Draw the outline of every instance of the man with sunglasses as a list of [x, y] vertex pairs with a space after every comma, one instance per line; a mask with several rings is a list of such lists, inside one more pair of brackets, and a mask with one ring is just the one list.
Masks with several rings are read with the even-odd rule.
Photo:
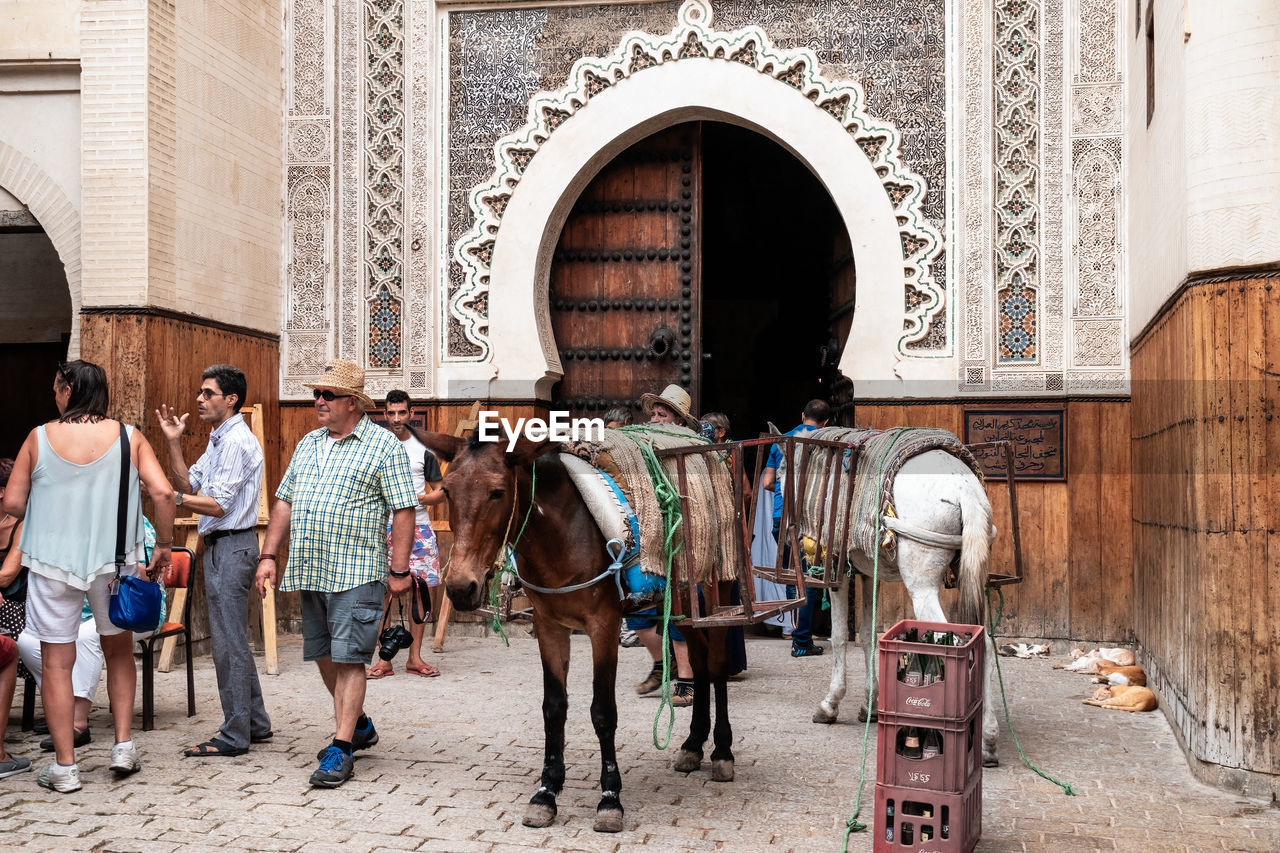
[[239, 411], [247, 393], [245, 374], [233, 365], [217, 364], [206, 368], [196, 397], [198, 417], [212, 428], [207, 449], [190, 469], [185, 462], [180, 441], [190, 413], [179, 415], [175, 409], [163, 404], [156, 413], [169, 448], [177, 504], [199, 515], [198, 530], [205, 544], [203, 567], [211, 646], [224, 721], [214, 737], [183, 752], [186, 757], [231, 757], [246, 754], [251, 743], [260, 743], [272, 737], [271, 721], [265, 708], [257, 669], [247, 638], [248, 595], [255, 576], [259, 548], [254, 528], [257, 522], [264, 458], [260, 445]]
[[[374, 403], [364, 392], [364, 370], [350, 361], [335, 359], [329, 362], [323, 376], [306, 386], [314, 389], [315, 409], [320, 428], [301, 438], [277, 490], [256, 578], [259, 595], [277, 580], [276, 552], [289, 536], [288, 564], [279, 587], [282, 591], [300, 591], [304, 640], [303, 659], [315, 662], [334, 703], [335, 733], [332, 742], [318, 752], [319, 765], [310, 778], [311, 785], [335, 789], [351, 777], [354, 751], [374, 746], [379, 737], [364, 709], [366, 669], [373, 658], [385, 592], [400, 596], [410, 588], [409, 558], [412, 550], [417, 499], [407, 453], [397, 436], [373, 423], [364, 413]], [[388, 514], [392, 518], [390, 567], [386, 529]]]

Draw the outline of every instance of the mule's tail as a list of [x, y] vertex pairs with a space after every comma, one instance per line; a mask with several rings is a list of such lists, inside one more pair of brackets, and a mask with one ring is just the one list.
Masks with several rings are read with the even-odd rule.
[[966, 479], [960, 498], [962, 522], [962, 541], [958, 584], [960, 592], [959, 610], [957, 621], [967, 624], [984, 625], [985, 594], [992, 537], [992, 509], [979, 480], [972, 476]]

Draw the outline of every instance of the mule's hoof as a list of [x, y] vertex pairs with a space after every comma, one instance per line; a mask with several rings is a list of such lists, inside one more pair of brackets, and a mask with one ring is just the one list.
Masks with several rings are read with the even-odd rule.
[[677, 754], [674, 764], [674, 770], [684, 773], [690, 773], [700, 769], [702, 760], [702, 753], [681, 749]]
[[536, 803], [530, 803], [522, 820], [523, 826], [534, 828], [544, 828], [549, 826], [554, 822], [556, 815], [556, 809], [550, 806]]
[[726, 782], [733, 781], [734, 777], [734, 764], [733, 760], [722, 760], [712, 760], [712, 780], [718, 782]]
[[624, 830], [624, 811], [619, 808], [603, 808], [597, 810], [596, 816], [593, 827], [594, 831], [614, 833]]
[[[857, 718], [859, 722], [866, 722], [868, 719], [867, 709], [864, 707], [859, 710]], [[875, 712], [870, 715], [870, 720], [874, 722], [877, 721], [878, 716]]]
[[818, 724], [832, 724], [836, 722], [838, 717], [838, 713], [830, 713], [821, 704], [814, 713], [812, 717], [812, 722]]
[[982, 766], [985, 768], [999, 767], [999, 759], [995, 756], [988, 756], [984, 755], [982, 759]]

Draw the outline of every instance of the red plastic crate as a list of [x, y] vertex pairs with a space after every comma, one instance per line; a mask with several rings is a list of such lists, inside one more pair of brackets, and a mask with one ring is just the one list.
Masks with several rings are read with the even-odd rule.
[[[873, 833], [873, 852], [879, 853], [972, 853], [981, 837], [982, 813], [981, 778], [979, 774], [962, 794], [933, 792], [881, 784], [876, 784]], [[891, 801], [894, 805], [894, 815], [889, 819], [886, 808]], [[922, 833], [928, 831], [929, 840], [921, 840]], [[892, 827], [892, 841], [887, 837]]]
[[[975, 777], [981, 777], [982, 704], [961, 721], [884, 713], [880, 713], [877, 737], [877, 783], [943, 792], [960, 793], [967, 789]], [[942, 753], [931, 758], [909, 758], [898, 753], [899, 741], [904, 730], [912, 726], [922, 729], [933, 729], [941, 733]]]
[[[966, 718], [983, 699], [986, 637], [982, 627], [973, 625], [902, 620], [889, 629], [879, 640], [877, 712], [958, 720]], [[941, 659], [944, 666], [944, 678], [930, 685], [910, 686], [898, 680], [898, 668], [901, 657], [907, 653], [930, 655]], [[893, 639], [915, 627], [921, 636], [928, 630], [971, 635], [962, 646], [946, 646], [927, 643], [915, 643]]]

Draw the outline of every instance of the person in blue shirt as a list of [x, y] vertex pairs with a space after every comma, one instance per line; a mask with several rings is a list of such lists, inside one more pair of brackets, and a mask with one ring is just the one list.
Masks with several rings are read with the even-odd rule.
[[[797, 611], [795, 627], [792, 634], [792, 658], [823, 655], [824, 648], [812, 642], [812, 623], [815, 610], [821, 601], [823, 589], [812, 587], [806, 587], [806, 603]], [[779, 445], [773, 445], [761, 478], [760, 488], [774, 490], [773, 519], [773, 534], [778, 538], [784, 500], [784, 489], [787, 465]], [[802, 413], [801, 423], [784, 435], [801, 435], [826, 426], [831, 416], [831, 408], [828, 403], [820, 399], [813, 399], [806, 404]], [[778, 542], [784, 551], [783, 566], [789, 562], [789, 543]], [[788, 597], [795, 596], [795, 586], [787, 586]]]

